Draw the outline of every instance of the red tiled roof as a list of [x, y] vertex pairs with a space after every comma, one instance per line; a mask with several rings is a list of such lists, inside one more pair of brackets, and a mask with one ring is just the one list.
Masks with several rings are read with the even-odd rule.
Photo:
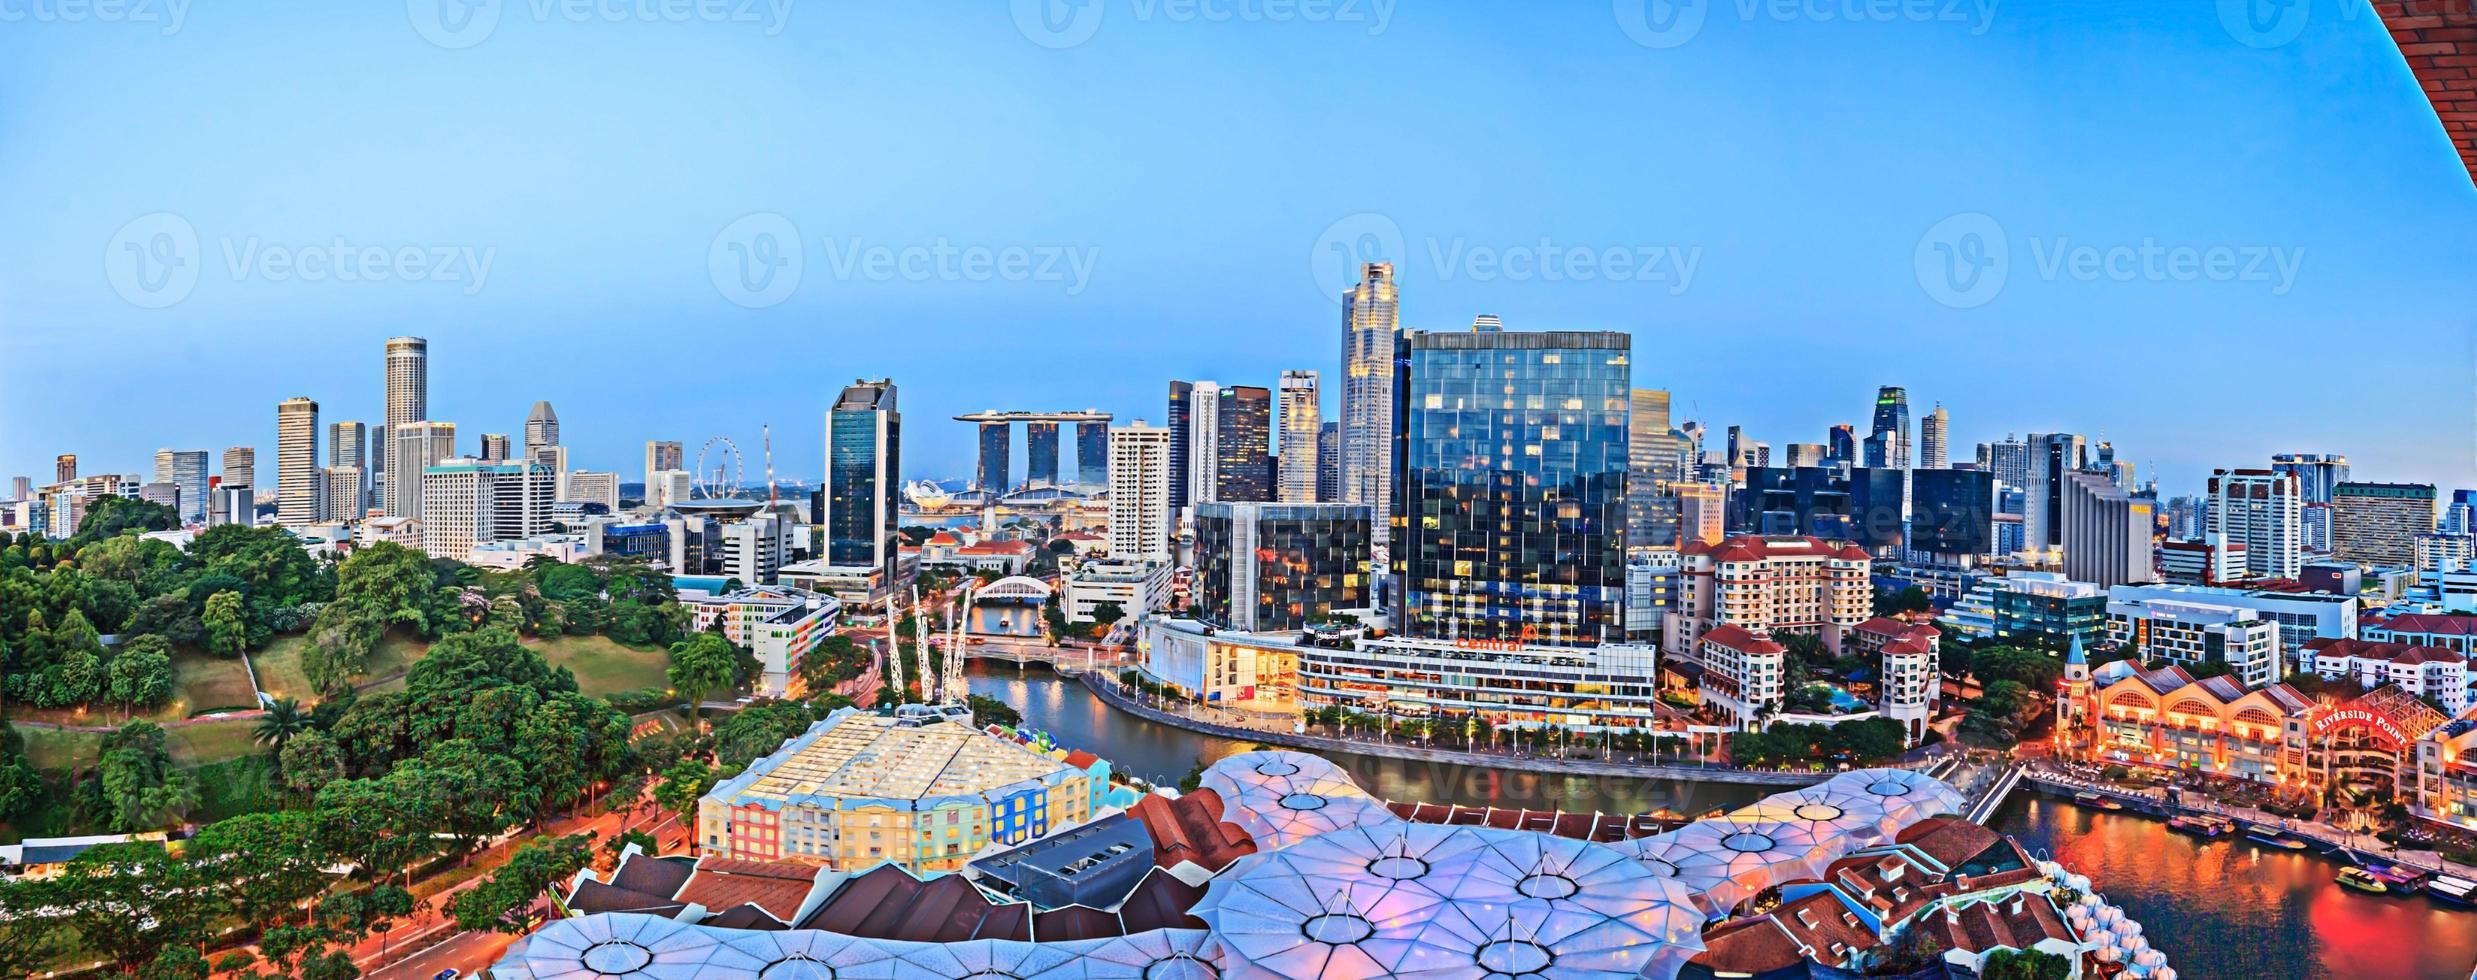
[[1973, 902], [1962, 908], [1947, 908], [1944, 914], [1929, 917], [1921, 926], [1929, 928], [1950, 947], [1980, 954], [1997, 948], [2028, 949], [2045, 939], [2078, 941], [2048, 898], [2042, 895], [2019, 893], [1993, 901]]
[[1021, 541], [993, 541], [971, 545], [956, 549], [957, 554], [978, 555], [1010, 555], [1028, 553], [1035, 547], [1029, 542]]
[[2477, 64], [2477, 7], [2464, 0], [2375, 0], [2373, 7], [2379, 12], [2397, 47], [2434, 110], [2442, 130], [2473, 179], [2477, 179], [2477, 71], [2469, 70]]
[[1235, 824], [1221, 819], [1223, 805], [1215, 791], [1202, 789], [1173, 798], [1149, 794], [1127, 812], [1143, 823], [1154, 842], [1156, 865], [1169, 868], [1184, 860], [1211, 871], [1218, 871], [1239, 857], [1257, 852], [1253, 838]]
[[1727, 538], [1718, 545], [1702, 550], [1691, 544], [1684, 550], [1685, 554], [1701, 554], [1708, 550], [1715, 562], [1736, 562], [1766, 560], [1775, 558], [1822, 557], [1858, 561], [1870, 561], [1872, 556], [1853, 543], [1832, 541], [1808, 536], [1762, 535], [1742, 535]]
[[1749, 654], [1772, 654], [1785, 652], [1785, 648], [1769, 639], [1732, 624], [1722, 624], [1705, 631], [1702, 638], [1704, 642], [1715, 643]]
[[710, 910], [723, 910], [744, 904], [755, 905], [777, 918], [787, 921], [796, 916], [815, 883], [818, 867], [784, 862], [748, 861], [709, 857], [702, 859], [676, 897], [679, 901], [701, 905]]
[[1804, 949], [1796, 938], [1770, 916], [1728, 921], [1710, 929], [1703, 936], [1705, 950], [1693, 957], [1692, 962], [1707, 967], [1716, 975], [1737, 976], [1755, 976], [1796, 966], [1805, 960]]
[[2403, 614], [2374, 620], [2365, 624], [2365, 629], [2382, 629], [2397, 633], [2412, 633], [2454, 635], [2477, 635], [2477, 616], [2466, 616], [2423, 614]]
[[1087, 770], [1101, 761], [1099, 757], [1087, 751], [1079, 750], [1070, 751], [1064, 759], [1065, 764], [1073, 768], [1081, 770]]
[[2304, 648], [2322, 657], [2367, 659], [2407, 665], [2415, 665], [2433, 662], [2467, 663], [2469, 658], [2464, 654], [2438, 647], [2390, 642], [2378, 642], [2347, 638], [2318, 638], [2305, 642]]

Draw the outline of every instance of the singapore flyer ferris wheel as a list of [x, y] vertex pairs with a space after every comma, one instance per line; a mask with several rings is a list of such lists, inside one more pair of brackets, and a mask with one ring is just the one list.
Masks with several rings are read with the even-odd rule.
[[694, 489], [698, 497], [704, 499], [720, 499], [738, 495], [743, 484], [742, 457], [739, 448], [730, 438], [718, 435], [707, 440], [698, 453], [694, 475]]

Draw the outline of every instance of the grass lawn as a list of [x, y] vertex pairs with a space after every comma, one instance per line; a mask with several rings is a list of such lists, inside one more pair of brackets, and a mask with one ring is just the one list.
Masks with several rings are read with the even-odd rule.
[[588, 695], [601, 696], [623, 691], [667, 687], [668, 650], [660, 647], [637, 648], [623, 645], [604, 636], [564, 636], [546, 641], [527, 640], [554, 667], [565, 666], [575, 674], [581, 692]]
[[[261, 685], [270, 695], [294, 697], [305, 705], [314, 705], [319, 699], [302, 666], [302, 657], [310, 641], [304, 634], [278, 637], [263, 651], [253, 654], [253, 662], [258, 670]], [[366, 679], [386, 678], [401, 673], [428, 648], [426, 643], [407, 631], [393, 630], [385, 636], [371, 654]]]
[[72, 725], [114, 725], [133, 719], [166, 723], [207, 711], [219, 709], [254, 709], [256, 705], [246, 666], [238, 659], [225, 660], [190, 650], [174, 650], [172, 661], [175, 678], [173, 699], [159, 707], [125, 715], [118, 705], [96, 704], [81, 712], [73, 708], [46, 709], [12, 704], [10, 714], [17, 719]]
[[102, 737], [100, 733], [78, 732], [20, 727], [17, 732], [23, 736], [27, 757], [39, 769], [63, 769], [91, 764], [96, 757]]

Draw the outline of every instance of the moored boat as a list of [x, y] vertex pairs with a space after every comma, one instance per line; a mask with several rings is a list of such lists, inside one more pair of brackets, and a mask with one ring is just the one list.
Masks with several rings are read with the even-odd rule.
[[2451, 875], [2438, 875], [2425, 885], [2425, 894], [2440, 903], [2464, 907], [2477, 907], [2477, 882]]
[[2205, 816], [2189, 815], [2180, 815], [2169, 818], [2168, 824], [2171, 830], [2206, 839], [2215, 839], [2227, 831], [2226, 823], [2217, 819]]
[[2306, 850], [2309, 846], [2305, 841], [2278, 828], [2260, 824], [2249, 824], [2246, 828], [2245, 835], [2258, 845], [2282, 850], [2299, 851]]
[[2125, 808], [2122, 804], [2110, 798], [2094, 792], [2085, 791], [2077, 794], [2073, 798], [2076, 803], [2098, 809], [2112, 811], [2120, 811]]
[[2362, 868], [2351, 867], [2342, 869], [2334, 880], [2339, 886], [2368, 894], [2382, 895], [2390, 893], [2391, 889], [2384, 881]]

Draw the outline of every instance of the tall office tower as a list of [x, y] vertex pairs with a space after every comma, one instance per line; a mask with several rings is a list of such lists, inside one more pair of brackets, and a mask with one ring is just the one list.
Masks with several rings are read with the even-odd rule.
[[1318, 372], [1310, 370], [1290, 370], [1282, 373], [1278, 382], [1279, 472], [1277, 499], [1290, 503], [1311, 503], [1317, 501], [1317, 478], [1320, 449], [1318, 441], [1322, 426]]
[[2157, 581], [2152, 543], [2155, 520], [2155, 501], [2133, 495], [2102, 474], [2077, 470], [2065, 475], [2062, 482], [2063, 503], [2061, 517], [2063, 569], [2068, 580], [2108, 587]]
[[[399, 466], [395, 453], [400, 443], [398, 428], [427, 419], [427, 342], [419, 337], [397, 337], [387, 341], [385, 347], [385, 436], [380, 469], [388, 475], [383, 506], [388, 516], [416, 516], [399, 509], [400, 486], [418, 482], [421, 466], [417, 465], [408, 470]], [[414, 479], [400, 479], [409, 471]]]
[[539, 460], [539, 449], [561, 445], [559, 421], [550, 403], [545, 400], [539, 400], [532, 407], [524, 428], [525, 459]]
[[561, 501], [585, 504], [597, 504], [604, 508], [604, 513], [616, 513], [619, 508], [619, 474], [615, 472], [602, 472], [582, 470], [570, 470], [565, 473], [562, 483], [557, 492]]
[[1478, 314], [1474, 319], [1472, 332], [1502, 332], [1503, 326], [1500, 316], [1494, 314]]
[[665, 471], [680, 470], [684, 468], [684, 447], [679, 441], [649, 440], [645, 445], [645, 478], [644, 499], [650, 504], [656, 501], [657, 475]]
[[1108, 460], [1109, 422], [1100, 420], [1087, 420], [1077, 422], [1075, 433], [1077, 465], [1076, 483], [1090, 491], [1104, 490], [1108, 485]]
[[181, 503], [180, 487], [175, 483], [167, 481], [156, 481], [142, 484], [137, 487], [137, 499], [162, 506], [178, 514]]
[[1491, 640], [1556, 645], [1590, 645], [1623, 637], [1625, 489], [1629, 457], [1630, 337], [1616, 332], [1410, 333], [1403, 335], [1396, 367], [1397, 509], [1405, 524], [1390, 556], [1400, 587], [1394, 591], [1394, 628], [1414, 638]]
[[1023, 426], [1026, 436], [1027, 487], [1053, 487], [1057, 485], [1061, 452], [1058, 423], [1051, 421], [1026, 421]]
[[1828, 434], [1827, 451], [1828, 458], [1834, 462], [1849, 465], [1855, 465], [1859, 462], [1853, 426], [1847, 424], [1838, 424], [1831, 427]]
[[1919, 456], [1918, 467], [1924, 469], [1943, 469], [1948, 467], [1948, 449], [1949, 413], [1939, 404], [1921, 420], [1919, 427]]
[[[509, 435], [501, 433], [485, 433], [479, 436], [478, 444], [479, 459], [486, 462], [497, 461], [509, 461], [513, 458], [512, 453], [513, 444]], [[532, 448], [528, 447], [526, 458], [530, 460], [533, 456]]]
[[1215, 628], [1251, 631], [1297, 630], [1343, 609], [1365, 608], [1369, 604], [1370, 550], [1369, 507], [1348, 504], [1232, 503], [1199, 504], [1195, 521], [1194, 602], [1190, 613]]
[[2209, 509], [2200, 497], [2190, 496], [2177, 496], [2169, 499], [2163, 504], [2168, 524], [2167, 537], [2174, 540], [2196, 541], [2205, 539], [2209, 531], [2207, 515]]
[[567, 447], [556, 445], [535, 446], [525, 461], [542, 464], [551, 470], [557, 500], [568, 500], [569, 489], [567, 483], [570, 471]]
[[548, 533], [552, 527], [553, 475], [547, 466], [534, 461], [486, 462], [468, 458], [454, 458], [423, 468], [416, 493], [420, 500], [423, 550], [432, 556], [467, 561], [475, 544], [492, 541], [517, 540]]
[[2293, 474], [2297, 479], [2303, 507], [2304, 547], [2309, 551], [2326, 555], [2334, 549], [2332, 538], [2333, 498], [2336, 486], [2351, 479], [2349, 464], [2345, 455], [2283, 453], [2272, 456], [2272, 472]]
[[1167, 411], [1167, 425], [1169, 433], [1170, 500], [1173, 513], [1181, 512], [1190, 505], [1191, 470], [1190, 455], [1190, 438], [1193, 421], [1195, 399], [1194, 382], [1172, 380], [1169, 384]]
[[355, 466], [329, 466], [320, 471], [323, 488], [322, 494], [326, 504], [326, 519], [333, 521], [359, 521], [365, 517], [366, 486], [362, 468]]
[[1871, 437], [1881, 437], [1882, 459], [1867, 459], [1866, 466], [1907, 470], [1912, 466], [1911, 439], [1909, 428], [1910, 417], [1905, 390], [1897, 386], [1883, 386], [1879, 390], [1872, 417]]
[[305, 397], [295, 397], [278, 404], [278, 480], [278, 522], [287, 527], [309, 526], [323, 520], [323, 484], [318, 463], [318, 404]]
[[1181, 448], [1179, 474], [1185, 486], [1183, 514], [1188, 514], [1194, 505], [1214, 500], [1218, 485], [1217, 474], [1220, 456], [1218, 442], [1220, 427], [1218, 419], [1220, 385], [1209, 380], [1189, 384], [1184, 411], [1186, 436], [1173, 448]]
[[2028, 444], [2008, 434], [2005, 441], [1985, 445], [1985, 466], [1994, 473], [1999, 484], [2012, 489], [2026, 489], [2028, 485], [2031, 457]]
[[874, 381], [857, 380], [844, 388], [826, 416], [826, 478], [822, 512], [817, 516], [826, 564], [834, 569], [869, 570], [872, 598], [881, 597], [898, 581], [899, 515], [901, 484], [901, 419], [897, 403], [897, 388], [888, 378]]
[[1670, 393], [1659, 389], [1636, 388], [1630, 390], [1626, 540], [1628, 554], [1677, 546], [1677, 514], [1673, 486], [1684, 479], [1681, 453], [1670, 420]]
[[2236, 545], [2244, 548], [2243, 569], [2249, 577], [2295, 579], [2302, 569], [2302, 499], [2297, 477], [2261, 469], [2215, 470], [2207, 485], [2211, 502], [2206, 540], [2213, 552], [2211, 569], [2232, 570], [2236, 567], [2231, 552]]
[[11, 478], [12, 492], [11, 500], [21, 501], [32, 499], [32, 482], [30, 478], [25, 476], [16, 476]]
[[77, 479], [78, 471], [78, 462], [76, 454], [59, 454], [55, 460], [55, 472], [54, 483], [67, 483]]
[[1173, 430], [1149, 426], [1139, 419], [1131, 425], [1111, 428], [1108, 509], [1110, 556], [1119, 561], [1168, 562], [1171, 558], [1172, 487], [1175, 481], [1170, 456]]
[[2445, 506], [2440, 527], [2443, 533], [2458, 535], [2477, 533], [2477, 491], [2466, 489], [2454, 489], [2449, 503]]
[[1742, 436], [1741, 425], [1731, 425], [1726, 430], [1724, 459], [1725, 465], [1734, 470], [1749, 465]]
[[448, 422], [413, 421], [389, 426], [390, 438], [389, 456], [394, 461], [389, 483], [387, 516], [423, 519], [425, 472], [427, 468], [455, 457], [456, 425]]
[[1214, 490], [1212, 500], [1239, 502], [1268, 502], [1275, 499], [1274, 466], [1272, 451], [1273, 393], [1262, 386], [1220, 386], [1215, 394], [1217, 404], [1212, 416], [1215, 427], [1212, 441]]
[[223, 472], [220, 489], [227, 490], [255, 486], [254, 449], [249, 447], [229, 447], [222, 453], [222, 468]]
[[1828, 450], [1823, 444], [1809, 443], [1791, 443], [1784, 446], [1779, 464], [1788, 468], [1825, 466], [1828, 461]]
[[1009, 422], [982, 422], [979, 431], [978, 459], [974, 488], [985, 490], [993, 497], [1002, 495], [1012, 489], [1010, 484], [1011, 428]]
[[1950, 558], [1972, 557], [1994, 553], [1995, 480], [1991, 472], [1942, 468], [1916, 471], [1911, 474], [1912, 504], [1909, 550]]
[[2024, 521], [2025, 551], [2050, 554], [2065, 545], [2063, 521], [2067, 482], [2070, 475], [2085, 470], [2087, 462], [2085, 440], [2078, 434], [2031, 434], [2026, 443], [2026, 490]]
[[1341, 447], [1340, 426], [1338, 421], [1323, 421], [1319, 427], [1317, 449], [1317, 498], [1319, 502], [1337, 502], [1339, 494], [1339, 479]]
[[367, 465], [367, 425], [357, 421], [337, 421], [328, 425], [327, 436], [329, 449], [327, 465], [361, 467]]
[[2435, 532], [2435, 513], [2438, 496], [2433, 484], [2342, 482], [2333, 487], [2332, 524], [2333, 551], [2340, 559], [2380, 567], [2411, 565], [2414, 561], [2416, 536]]
[[1374, 534], [1379, 545], [1390, 540], [1393, 500], [1389, 488], [1393, 465], [1396, 339], [1399, 333], [1398, 296], [1391, 263], [1369, 263], [1363, 267], [1362, 280], [1343, 296], [1343, 307], [1340, 502], [1371, 505]]
[[177, 511], [183, 524], [203, 524], [206, 520], [209, 467], [209, 453], [205, 451], [179, 451], [166, 448], [155, 453], [154, 481], [175, 485], [178, 495]]
[[1752, 466], [1745, 471], [1745, 484], [1729, 496], [1727, 530], [1729, 534], [1799, 535], [1854, 542], [1864, 549], [1889, 551], [1903, 544], [1901, 508], [1904, 472], [1890, 469], [1834, 466], [1797, 469]]

